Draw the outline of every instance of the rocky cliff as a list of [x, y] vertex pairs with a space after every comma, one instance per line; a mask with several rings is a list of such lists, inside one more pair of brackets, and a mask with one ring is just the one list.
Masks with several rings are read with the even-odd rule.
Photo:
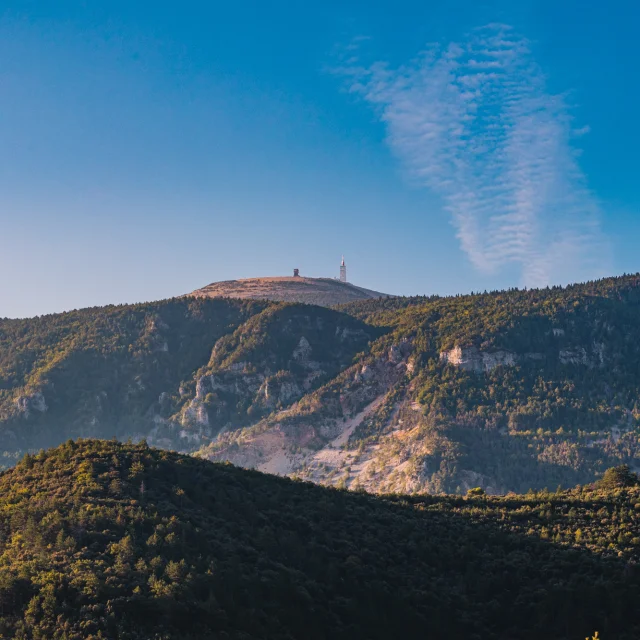
[[154, 441], [168, 446], [170, 441], [176, 442], [175, 425], [180, 424], [178, 444], [191, 443], [207, 443], [220, 433], [258, 422], [263, 417], [290, 405], [334, 377], [351, 364], [355, 355], [367, 349], [370, 341], [380, 335], [380, 331], [348, 316], [332, 310], [296, 305], [272, 305], [214, 344], [208, 364], [197, 371], [190, 382], [181, 386], [176, 412], [153, 432]]

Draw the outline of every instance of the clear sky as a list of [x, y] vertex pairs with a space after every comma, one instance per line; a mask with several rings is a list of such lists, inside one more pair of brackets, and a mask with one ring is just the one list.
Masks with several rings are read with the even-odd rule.
[[573, 281], [640, 270], [640, 168], [638, 2], [430, 0], [244, 1], [3, 0], [0, 4], [0, 317], [22, 317], [102, 304], [160, 299], [185, 293], [213, 281], [263, 275], [287, 275], [297, 266], [305, 276], [337, 276], [340, 257], [345, 254], [351, 282], [396, 294], [448, 293]]

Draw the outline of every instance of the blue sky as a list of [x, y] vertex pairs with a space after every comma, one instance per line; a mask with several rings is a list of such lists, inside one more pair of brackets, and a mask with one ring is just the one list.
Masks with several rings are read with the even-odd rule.
[[216, 280], [290, 273], [294, 266], [311, 276], [337, 276], [340, 255], [345, 254], [353, 283], [396, 294], [449, 293], [570, 281], [640, 270], [637, 246], [640, 223], [638, 168], [640, 90], [635, 80], [640, 63], [635, 30], [640, 18], [638, 2], [521, 1], [381, 2], [221, 2], [3, 1], [0, 13], [0, 317], [22, 317], [93, 305], [158, 299], [181, 294]]

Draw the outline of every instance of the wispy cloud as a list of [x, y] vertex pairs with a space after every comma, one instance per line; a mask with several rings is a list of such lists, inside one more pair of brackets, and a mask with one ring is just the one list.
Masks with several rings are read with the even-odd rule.
[[516, 265], [521, 271], [521, 282], [529, 287], [600, 276], [608, 265], [608, 246], [599, 228], [599, 208], [578, 165], [575, 140], [589, 129], [574, 130], [565, 98], [547, 92], [545, 75], [533, 58], [528, 42], [506, 25], [489, 25], [472, 33], [465, 42], [427, 48], [412, 64], [395, 69], [381, 63], [366, 67], [360, 66], [352, 48], [340, 72], [348, 77], [351, 88], [375, 107], [386, 127], [389, 145], [416, 181], [440, 194], [453, 220], [462, 247], [476, 268], [491, 274]]

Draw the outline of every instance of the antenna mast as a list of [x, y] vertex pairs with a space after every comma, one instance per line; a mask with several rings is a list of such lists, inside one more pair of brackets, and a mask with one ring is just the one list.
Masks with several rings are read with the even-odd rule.
[[342, 259], [340, 267], [340, 281], [344, 283], [348, 282], [347, 281], [347, 275], [346, 266], [344, 258], [342, 255]]

